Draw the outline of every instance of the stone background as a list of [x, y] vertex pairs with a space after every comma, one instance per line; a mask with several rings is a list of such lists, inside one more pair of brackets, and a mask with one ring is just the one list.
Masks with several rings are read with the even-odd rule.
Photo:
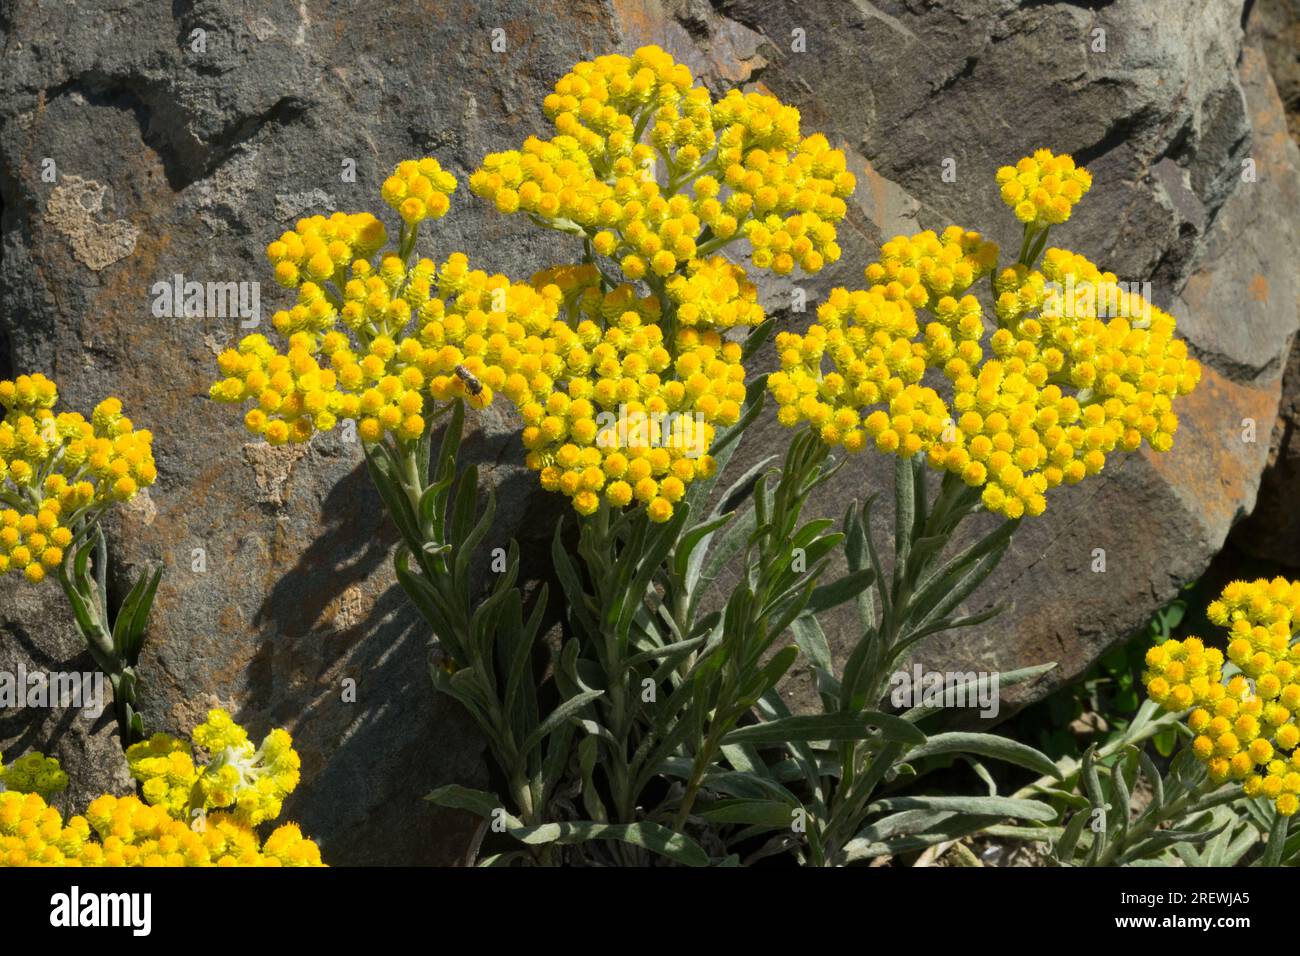
[[[690, 64], [712, 89], [755, 85], [800, 106], [806, 124], [848, 151], [861, 186], [842, 233], [843, 261], [803, 286], [813, 303], [834, 285], [856, 283], [881, 242], [896, 233], [960, 223], [1012, 245], [1019, 235], [992, 185], [995, 168], [1041, 145], [1072, 153], [1095, 173], [1094, 189], [1055, 239], [1130, 280], [1152, 282], [1156, 304], [1175, 313], [1206, 378], [1179, 410], [1183, 425], [1171, 454], [1115, 460], [1099, 478], [1056, 494], [1044, 519], [1028, 522], [979, 601], [1015, 605], [1000, 621], [918, 651], [926, 664], [1003, 669], [1055, 659], [1062, 667], [1012, 702], [1041, 696], [1077, 674], [1209, 566], [1235, 525], [1234, 549], [1294, 567], [1300, 518], [1300, 362], [1291, 344], [1297, 326], [1300, 164], [1287, 121], [1300, 99], [1296, 0], [1118, 0], [1114, 2], [658, 0], [260, 4], [215, 0], [78, 5], [0, 1], [0, 377], [37, 369], [55, 377], [69, 406], [86, 409], [111, 392], [156, 433], [159, 484], [108, 528], [118, 575], [167, 564], [142, 665], [150, 727], [185, 731], [212, 705], [228, 706], [256, 734], [287, 725], [304, 757], [304, 783], [287, 808], [335, 863], [450, 863], [462, 855], [473, 823], [419, 799], [439, 783], [488, 784], [481, 742], [453, 702], [433, 698], [425, 675], [426, 633], [394, 583], [388, 559], [394, 542], [356, 448], [331, 437], [292, 451], [247, 444], [236, 415], [205, 400], [216, 352], [239, 331], [235, 318], [155, 318], [150, 288], [178, 273], [197, 281], [263, 281], [265, 316], [282, 301], [264, 266], [263, 245], [304, 213], [378, 208], [377, 183], [400, 158], [433, 153], [463, 180], [482, 155], [546, 130], [539, 102], [573, 61], [656, 41]], [[21, 710], [0, 715], [0, 750], [57, 752], [76, 783], [68, 802], [80, 807], [88, 793], [129, 788], [108, 716], [96, 725], [72, 713]], [[533, 576], [546, 576], [544, 544], [559, 506], [521, 470], [514, 423], [497, 407], [467, 446], [499, 493], [502, 535], [520, 537]], [[519, 275], [573, 255], [565, 240], [487, 211], [463, 188], [424, 250], [434, 256], [465, 248], [479, 265]], [[88, 669], [57, 588], [0, 583], [0, 668]], [[883, 458], [866, 455], [847, 466], [817, 505], [833, 516], [887, 480]], [[747, 455], [777, 451], [786, 436], [767, 418], [749, 435]], [[765, 282], [762, 294], [775, 312], [791, 301], [789, 283]], [[839, 649], [853, 638], [845, 620], [826, 623]], [[1107, 573], [1089, 571], [1093, 548], [1107, 550]], [[344, 679], [357, 681], [358, 702], [341, 702]], [[1258, 441], [1242, 441], [1243, 419], [1257, 422]], [[492, 30], [505, 30], [506, 52], [492, 52]], [[206, 52], [190, 49], [194, 29], [206, 31]], [[340, 179], [343, 160], [355, 160], [356, 182]], [[956, 161], [956, 182], [941, 180], [944, 159]], [[41, 178], [44, 160], [55, 161], [56, 182]], [[807, 52], [791, 50], [802, 29]]]

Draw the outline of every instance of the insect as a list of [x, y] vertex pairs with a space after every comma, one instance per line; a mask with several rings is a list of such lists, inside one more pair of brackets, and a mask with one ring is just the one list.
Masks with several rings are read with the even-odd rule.
[[483, 389], [483, 385], [479, 379], [474, 375], [462, 364], [457, 364], [454, 368], [454, 372], [459, 379], [463, 382], [470, 394], [476, 396], [480, 394]]

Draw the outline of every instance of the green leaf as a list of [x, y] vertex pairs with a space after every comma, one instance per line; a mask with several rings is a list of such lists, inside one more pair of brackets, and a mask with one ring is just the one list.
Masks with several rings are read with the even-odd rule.
[[676, 642], [658, 647], [634, 655], [624, 660], [624, 665], [629, 669], [635, 668], [644, 663], [660, 660], [676, 662], [683, 658], [692, 651], [702, 647], [707, 639], [707, 635]]
[[793, 819], [792, 813], [794, 808], [787, 803], [777, 801], [756, 799], [726, 799], [716, 801], [707, 809], [700, 811], [696, 815], [711, 823], [760, 825], [776, 829], [789, 829]]
[[868, 808], [873, 811], [895, 811], [916, 809], [946, 811], [999, 818], [1010, 817], [1020, 819], [1041, 820], [1047, 822], [1055, 821], [1058, 815], [1055, 809], [1039, 801], [1006, 797], [940, 796], [892, 797], [878, 801]]
[[791, 622], [791, 630], [798, 647], [813, 665], [833, 674], [833, 661], [827, 638], [815, 616], [806, 612]]
[[910, 459], [895, 456], [895, 561], [894, 572], [895, 592], [897, 593], [907, 571], [910, 551], [915, 534], [915, 521], [916, 513], [915, 486]]
[[660, 825], [648, 822], [619, 825], [583, 821], [579, 822], [552, 823], [511, 830], [511, 835], [529, 845], [538, 845], [550, 843], [576, 844], [592, 840], [616, 840], [644, 848], [687, 866], [701, 867], [709, 865], [709, 855], [691, 839]]
[[910, 761], [935, 755], [957, 753], [972, 753], [996, 759], [1032, 770], [1041, 775], [1063, 779], [1060, 771], [1048, 757], [1034, 748], [1009, 738], [988, 734], [964, 732], [951, 732], [930, 736], [926, 742], [909, 752], [905, 757]]
[[1164, 805], [1165, 799], [1163, 781], [1162, 776], [1152, 760], [1142, 749], [1137, 749], [1137, 755], [1142, 771], [1152, 790], [1151, 800], [1141, 816], [1145, 817], [1149, 813], [1157, 813]]
[[758, 325], [754, 327], [746, 337], [742, 345], [742, 360], [746, 360], [752, 357], [771, 337], [776, 325], [776, 320], [774, 316], [770, 316]]
[[[678, 578], [683, 580], [687, 588], [693, 587], [698, 577], [698, 570], [703, 560], [702, 555], [707, 549], [708, 541], [716, 530], [731, 521], [735, 513], [729, 512], [701, 523], [686, 532], [673, 550], [673, 568]], [[701, 551], [701, 557], [696, 558], [695, 553], [698, 547]], [[690, 574], [693, 568], [696, 574]]]
[[1158, 830], [1149, 838], [1124, 852], [1118, 861], [1122, 864], [1131, 864], [1139, 860], [1148, 859], [1167, 848], [1180, 844], [1195, 846], [1204, 844], [1216, 836], [1228, 826], [1231, 821], [1226, 821], [1217, 827], [1205, 830], [1175, 829]]
[[1260, 867], [1277, 867], [1281, 865], [1287, 836], [1289, 818], [1277, 812], [1270, 828], [1264, 852], [1258, 863]]
[[93, 616], [92, 603], [86, 599], [67, 574], [65, 560], [65, 567], [61, 567], [59, 573], [60, 582], [74, 614], [79, 629], [83, 638], [92, 647], [96, 646], [97, 637], [101, 632]]
[[[914, 616], [922, 620], [937, 608], [956, 607], [997, 563], [1019, 524], [1018, 519], [1003, 522], [983, 538], [955, 556], [943, 566], [923, 579], [919, 584], [912, 604]], [[942, 618], [948, 611], [943, 610], [933, 616]], [[976, 573], [982, 568], [988, 569], [983, 576]], [[962, 595], [953, 600], [953, 594]], [[985, 560], [996, 554], [992, 561]]]
[[872, 585], [875, 579], [875, 570], [865, 569], [860, 571], [851, 573], [831, 583], [814, 588], [806, 608], [806, 613], [821, 613], [855, 598]]
[[[985, 829], [997, 821], [994, 817], [954, 813], [923, 814], [896, 822], [893, 817], [877, 821], [844, 846], [845, 863], [854, 863], [881, 856], [910, 852], [963, 837]], [[881, 839], [874, 839], [870, 836], [872, 828], [886, 825], [889, 830], [903, 832]], [[908, 817], [913, 811], [906, 811], [894, 817]]]
[[660, 569], [690, 516], [690, 507], [686, 502], [680, 502], [669, 520], [655, 528], [639, 555], [639, 563], [627, 584], [621, 612], [617, 615], [616, 633], [626, 641], [637, 608], [642, 607], [655, 575]]
[[133, 586], [119, 611], [113, 627], [113, 644], [119, 658], [128, 666], [134, 666], [138, 661], [148, 619], [162, 574], [160, 567], [151, 574], [142, 575]]
[[1074, 814], [1066, 825], [1063, 833], [1056, 845], [1055, 852], [1057, 860], [1063, 863], [1071, 863], [1080, 837], [1091, 816], [1090, 810], [1082, 810]]
[[[1092, 808], [1092, 817], [1098, 821], [1100, 827], [1094, 830], [1094, 837], [1089, 855], [1089, 863], [1095, 863], [1100, 856], [1108, 835], [1108, 804], [1102, 789], [1096, 763], [1096, 744], [1085, 750], [1081, 763], [1081, 775], [1085, 794], [1088, 798]], [[1097, 810], [1104, 811], [1097, 814]]]
[[831, 714], [787, 717], [733, 730], [723, 738], [723, 744], [778, 745], [793, 742], [816, 741], [859, 741], [871, 736], [871, 727], [879, 728], [884, 739], [923, 744], [927, 738], [915, 726], [891, 715], [866, 711], [861, 713], [838, 712]]
[[420, 549], [425, 542], [410, 502], [394, 477], [395, 469], [387, 451], [382, 445], [365, 446], [365, 458], [370, 477], [384, 504], [386, 510], [403, 538], [412, 550]]
[[[780, 681], [798, 656], [798, 649], [793, 644], [776, 652], [768, 662], [740, 687], [738, 698], [744, 711], [748, 711], [750, 707]], [[725, 743], [734, 743], [740, 741], [728, 741], [724, 739]]]
[[[1055, 662], [1044, 664], [1034, 665], [1004, 673], [999, 678], [999, 689], [1005, 688], [1031, 680], [1050, 672], [1058, 666]], [[944, 708], [919, 705], [906, 711], [902, 716], [908, 721], [915, 722], [940, 711]], [[965, 694], [969, 691], [977, 691], [980, 678], [956, 684], [953, 692]]]
[[574, 696], [561, 702], [533, 731], [525, 741], [520, 749], [522, 753], [528, 754], [550, 733], [562, 723], [575, 716], [591, 701], [603, 695], [603, 691], [591, 690], [581, 692]]
[[450, 784], [439, 788], [428, 794], [424, 799], [439, 806], [466, 811], [485, 819], [491, 819], [499, 812], [504, 814], [504, 820], [509, 828], [522, 827], [522, 822], [505, 811], [502, 801], [491, 793], [454, 784]]

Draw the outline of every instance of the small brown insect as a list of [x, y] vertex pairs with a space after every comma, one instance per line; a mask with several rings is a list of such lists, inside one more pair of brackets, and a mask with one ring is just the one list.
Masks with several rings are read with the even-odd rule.
[[448, 675], [454, 674], [458, 669], [454, 660], [451, 655], [446, 652], [439, 646], [435, 645], [430, 649], [429, 656], [430, 664], [439, 670]]
[[462, 364], [457, 364], [454, 368], [454, 373], [465, 385], [470, 394], [477, 396], [482, 392], [483, 386], [480, 380], [475, 376]]

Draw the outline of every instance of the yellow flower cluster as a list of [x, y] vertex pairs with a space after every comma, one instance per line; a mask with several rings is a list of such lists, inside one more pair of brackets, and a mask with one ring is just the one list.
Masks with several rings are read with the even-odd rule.
[[941, 234], [928, 230], [912, 236], [897, 236], [882, 245], [880, 260], [865, 268], [865, 276], [872, 285], [884, 285], [890, 299], [903, 299], [916, 308], [924, 308], [947, 297], [960, 297], [979, 279], [988, 274], [996, 265], [999, 253], [997, 244], [986, 240], [978, 233], [951, 226]]
[[46, 756], [38, 752], [28, 752], [7, 767], [0, 758], [0, 791], [6, 790], [19, 793], [35, 793], [45, 797], [66, 790], [69, 780], [56, 758]]
[[[1201, 371], [1175, 333], [1174, 319], [1083, 257], [1061, 249], [1048, 249], [1040, 270], [1021, 264], [997, 271], [998, 248], [975, 233], [954, 227], [893, 238], [882, 247], [881, 260], [866, 267], [867, 291], [835, 289], [818, 309], [817, 320], [803, 334], [781, 333], [776, 341], [782, 367], [767, 379], [783, 425], [810, 423], [827, 443], [857, 452], [869, 437], [879, 450], [909, 458], [922, 451], [932, 467], [957, 474], [971, 487], [982, 487], [983, 506], [1010, 519], [1043, 513], [1048, 489], [1098, 473], [1112, 452], [1137, 450], [1143, 443], [1160, 452], [1170, 449], [1178, 423], [1172, 401], [1196, 387]], [[985, 275], [994, 278], [996, 328], [990, 334], [980, 300], [968, 290]], [[939, 370], [952, 388], [947, 402], [926, 378], [926, 370]]]
[[[691, 481], [715, 467], [708, 454], [716, 429], [737, 422], [745, 395], [742, 348], [722, 333], [763, 322], [763, 310], [744, 270], [716, 254], [729, 243], [746, 239], [756, 268], [814, 273], [840, 257], [836, 227], [857, 184], [843, 154], [822, 135], [803, 135], [798, 110], [765, 93], [733, 91], [717, 99], [663, 49], [646, 45], [631, 56], [609, 55], [576, 64], [542, 104], [555, 129], [551, 138], [528, 137], [519, 149], [487, 155], [470, 180], [471, 191], [509, 213], [583, 238], [586, 263], [547, 270], [527, 285], [472, 270], [460, 253], [438, 266], [426, 258], [411, 264], [416, 226], [445, 213], [456, 180], [432, 159], [405, 161], [382, 185], [383, 200], [404, 219], [397, 250], [372, 258], [389, 241], [382, 223], [366, 212], [304, 219], [266, 250], [281, 283], [297, 290], [297, 303], [273, 316], [274, 327], [288, 340], [283, 351], [261, 335], [250, 335], [218, 358], [223, 378], [209, 390], [215, 401], [248, 404], [245, 427], [271, 444], [303, 441], [352, 420], [362, 442], [412, 442], [425, 435], [435, 404], [460, 399], [482, 408], [499, 393], [521, 412], [528, 460], [546, 488], [566, 493], [581, 514], [640, 502], [654, 520], [667, 521]], [[944, 267], [957, 269], [952, 288], [964, 282], [964, 262], [980, 253], [959, 237], [933, 252]], [[597, 258], [621, 269], [624, 283], [597, 268]], [[643, 297], [628, 284], [645, 280], [653, 294]]]
[[284, 232], [279, 239], [269, 244], [266, 251], [278, 283], [289, 288], [295, 288], [306, 282], [317, 283], [339, 279], [354, 259], [367, 257], [386, 243], [388, 237], [383, 223], [369, 213], [350, 214], [338, 212], [328, 218], [318, 215], [299, 220], [294, 230]]
[[383, 184], [381, 194], [385, 202], [399, 213], [405, 223], [413, 226], [426, 219], [438, 219], [446, 214], [450, 207], [450, 194], [456, 189], [457, 183], [453, 175], [443, 170], [437, 160], [427, 157], [418, 160], [409, 160], [399, 163], [394, 172]]
[[665, 291], [676, 307], [676, 319], [682, 326], [698, 326], [720, 329], [758, 325], [765, 319], [764, 311], [757, 301], [757, 290], [748, 280], [743, 269], [720, 256], [695, 260], [689, 263], [686, 275], [674, 275], [666, 284]]
[[717, 428], [737, 422], [746, 393], [740, 344], [725, 341], [710, 325], [724, 314], [736, 324], [763, 318], [756, 305], [734, 307], [709, 299], [713, 283], [734, 283], [742, 304], [753, 290], [733, 268], [717, 262], [705, 264], [695, 287], [681, 287], [682, 300], [697, 306], [690, 326], [679, 330], [670, 350], [659, 324], [660, 302], [654, 297], [638, 297], [628, 284], [601, 293], [595, 268], [549, 270], [535, 277], [535, 283], [548, 285], [565, 303], [571, 323], [556, 323], [553, 340], [564, 364], [563, 381], [547, 394], [537, 391], [519, 404], [528, 466], [538, 471], [543, 488], [568, 495], [579, 514], [593, 514], [603, 500], [617, 509], [638, 501], [653, 521], [667, 521], [693, 479], [711, 475], [716, 465], [708, 454]]
[[1021, 222], [1037, 228], [1066, 222], [1073, 207], [1091, 187], [1091, 177], [1086, 169], [1076, 166], [1071, 156], [1055, 155], [1048, 149], [1038, 149], [1032, 156], [1023, 158], [1014, 166], [1003, 166], [997, 172], [996, 177], [1003, 202], [1012, 209]]
[[319, 848], [293, 824], [282, 825], [261, 844], [252, 828], [221, 812], [196, 819], [192, 826], [169, 815], [164, 808], [147, 806], [134, 796], [118, 797], [103, 794], [92, 802], [84, 816], [71, 816], [65, 823], [60, 813], [36, 793], [0, 792], [0, 866], [116, 867], [131, 866], [164, 867], [197, 866], [322, 866]]
[[1144, 679], [1149, 696], [1168, 711], [1188, 711], [1187, 724], [1194, 734], [1192, 753], [1207, 766], [1212, 782], [1240, 780], [1248, 797], [1265, 796], [1287, 817], [1300, 810], [1300, 727], [1300, 653], [1292, 645], [1300, 615], [1300, 583], [1280, 578], [1231, 582], [1206, 610], [1210, 621], [1228, 630], [1227, 658], [1242, 671], [1223, 681], [1224, 654], [1195, 638], [1168, 641], [1147, 651]]
[[178, 819], [189, 819], [196, 810], [231, 810], [234, 819], [251, 828], [280, 816], [283, 800], [298, 786], [300, 761], [288, 733], [282, 729], [273, 730], [256, 749], [243, 727], [235, 723], [225, 710], [215, 709], [192, 733], [193, 743], [208, 753], [211, 761], [202, 768], [195, 766], [191, 744], [161, 733], [128, 748], [127, 757], [132, 775], [141, 782], [146, 803], [161, 807]]
[[[927, 364], [913, 339], [918, 333], [916, 312], [905, 300], [889, 297], [884, 286], [873, 286], [869, 291], [834, 289], [818, 310], [817, 320], [802, 335], [784, 331], [775, 337], [782, 368], [769, 376], [768, 386], [779, 406], [778, 420], [789, 428], [804, 420], [820, 430], [824, 440], [855, 452], [865, 445], [859, 408], [890, 400], [920, 381]], [[823, 358], [828, 356], [834, 370], [822, 376], [821, 369]], [[922, 447], [908, 443], [913, 453]], [[904, 425], [903, 434], [911, 434], [911, 428]]]
[[[407, 268], [397, 255], [385, 255], [375, 269], [366, 258], [353, 260], [337, 308], [324, 288], [308, 282], [298, 290], [303, 317], [281, 311], [274, 323], [288, 338], [288, 351], [281, 352], [260, 333], [248, 336], [217, 359], [224, 378], [211, 387], [210, 397], [225, 403], [254, 402], [245, 416], [245, 428], [274, 445], [307, 442], [316, 431], [330, 431], [342, 420], [355, 420], [360, 439], [371, 444], [389, 435], [410, 442], [424, 435], [433, 403], [464, 397], [473, 407], [486, 407], [498, 390], [525, 395], [532, 386], [545, 391], [563, 362], [555, 358], [548, 336], [557, 314], [556, 294], [470, 268], [465, 256], [456, 252], [440, 266], [425, 258]], [[319, 315], [319, 321], [304, 322], [307, 313]]]
[[0, 426], [0, 574], [19, 573], [36, 584], [61, 565], [77, 531], [97, 519], [112, 503], [128, 501], [157, 478], [152, 452], [152, 435], [123, 416], [121, 402], [111, 397], [97, 406], [89, 422], [78, 413], [53, 411], [58, 399], [56, 384], [41, 374], [0, 381], [0, 403], [6, 411]]
[[[460, 252], [438, 265], [426, 258], [411, 263], [405, 229], [401, 249], [373, 255], [386, 238], [381, 225], [367, 214], [307, 218], [267, 248], [281, 282], [297, 288], [297, 303], [273, 315], [274, 328], [288, 340], [283, 351], [262, 334], [249, 335], [217, 358], [222, 377], [209, 391], [217, 402], [249, 404], [244, 426], [271, 444], [301, 443], [350, 419], [363, 443], [422, 439], [437, 405], [460, 399], [481, 409], [500, 393], [522, 414], [527, 460], [545, 488], [566, 494], [580, 513], [591, 514], [603, 500], [615, 508], [640, 503], [655, 521], [667, 521], [692, 480], [712, 472], [711, 446], [716, 428], [736, 423], [746, 394], [740, 344], [722, 340], [723, 331], [764, 321], [756, 290], [741, 267], [699, 249], [702, 222], [689, 196], [666, 198], [638, 164], [653, 157], [654, 144], [617, 144], [622, 120], [593, 110], [584, 99], [555, 109], [561, 135], [549, 142], [530, 140], [523, 152], [489, 159], [495, 199], [502, 208], [585, 225], [619, 221], [619, 242], [631, 241], [661, 279], [656, 295], [640, 296], [629, 283], [612, 286], [593, 263], [548, 269], [524, 284], [472, 269]], [[781, 250], [801, 256], [834, 240], [821, 218], [843, 216], [837, 192], [853, 187], [840, 156], [819, 137], [799, 138], [797, 113], [759, 99], [726, 100], [727, 136], [741, 144], [719, 154], [757, 168], [773, 163], [803, 184], [793, 197], [783, 186], [773, 206], [765, 193], [759, 203], [766, 212], [801, 207], [778, 226], [795, 238], [774, 240]], [[690, 117], [702, 125], [699, 143], [713, 149], [713, 101], [670, 61], [647, 52], [657, 65], [622, 80], [600, 80], [603, 98], [631, 97], [655, 105], [651, 140], [685, 161]], [[421, 217], [406, 214], [413, 196], [438, 216], [455, 181], [431, 160], [403, 162], [383, 187], [384, 198], [415, 226]], [[170, 746], [149, 758], [158, 761], [150, 799], [180, 801], [192, 768], [187, 753]], [[566, 97], [596, 75], [582, 64], [559, 88]], [[593, 230], [588, 239], [597, 252], [611, 255], [610, 234]], [[747, 173], [733, 185], [737, 196], [763, 185]], [[620, 163], [627, 174], [607, 182], [603, 171]], [[603, 137], [594, 165], [591, 135]]]
[[549, 141], [530, 136], [518, 150], [489, 154], [470, 179], [471, 190], [507, 214], [523, 212], [540, 224], [584, 236], [596, 254], [617, 260], [627, 279], [667, 278], [696, 259], [742, 237], [749, 241], [755, 266], [786, 275], [797, 266], [810, 274], [839, 259], [835, 224], [843, 218], [856, 183], [841, 151], [831, 148], [824, 135], [801, 136], [799, 111], [766, 94], [732, 91], [716, 103], [705, 88], [695, 86], [690, 70], [657, 46], [646, 46], [630, 57], [611, 55], [578, 64], [558, 82], [543, 104], [558, 134]]

